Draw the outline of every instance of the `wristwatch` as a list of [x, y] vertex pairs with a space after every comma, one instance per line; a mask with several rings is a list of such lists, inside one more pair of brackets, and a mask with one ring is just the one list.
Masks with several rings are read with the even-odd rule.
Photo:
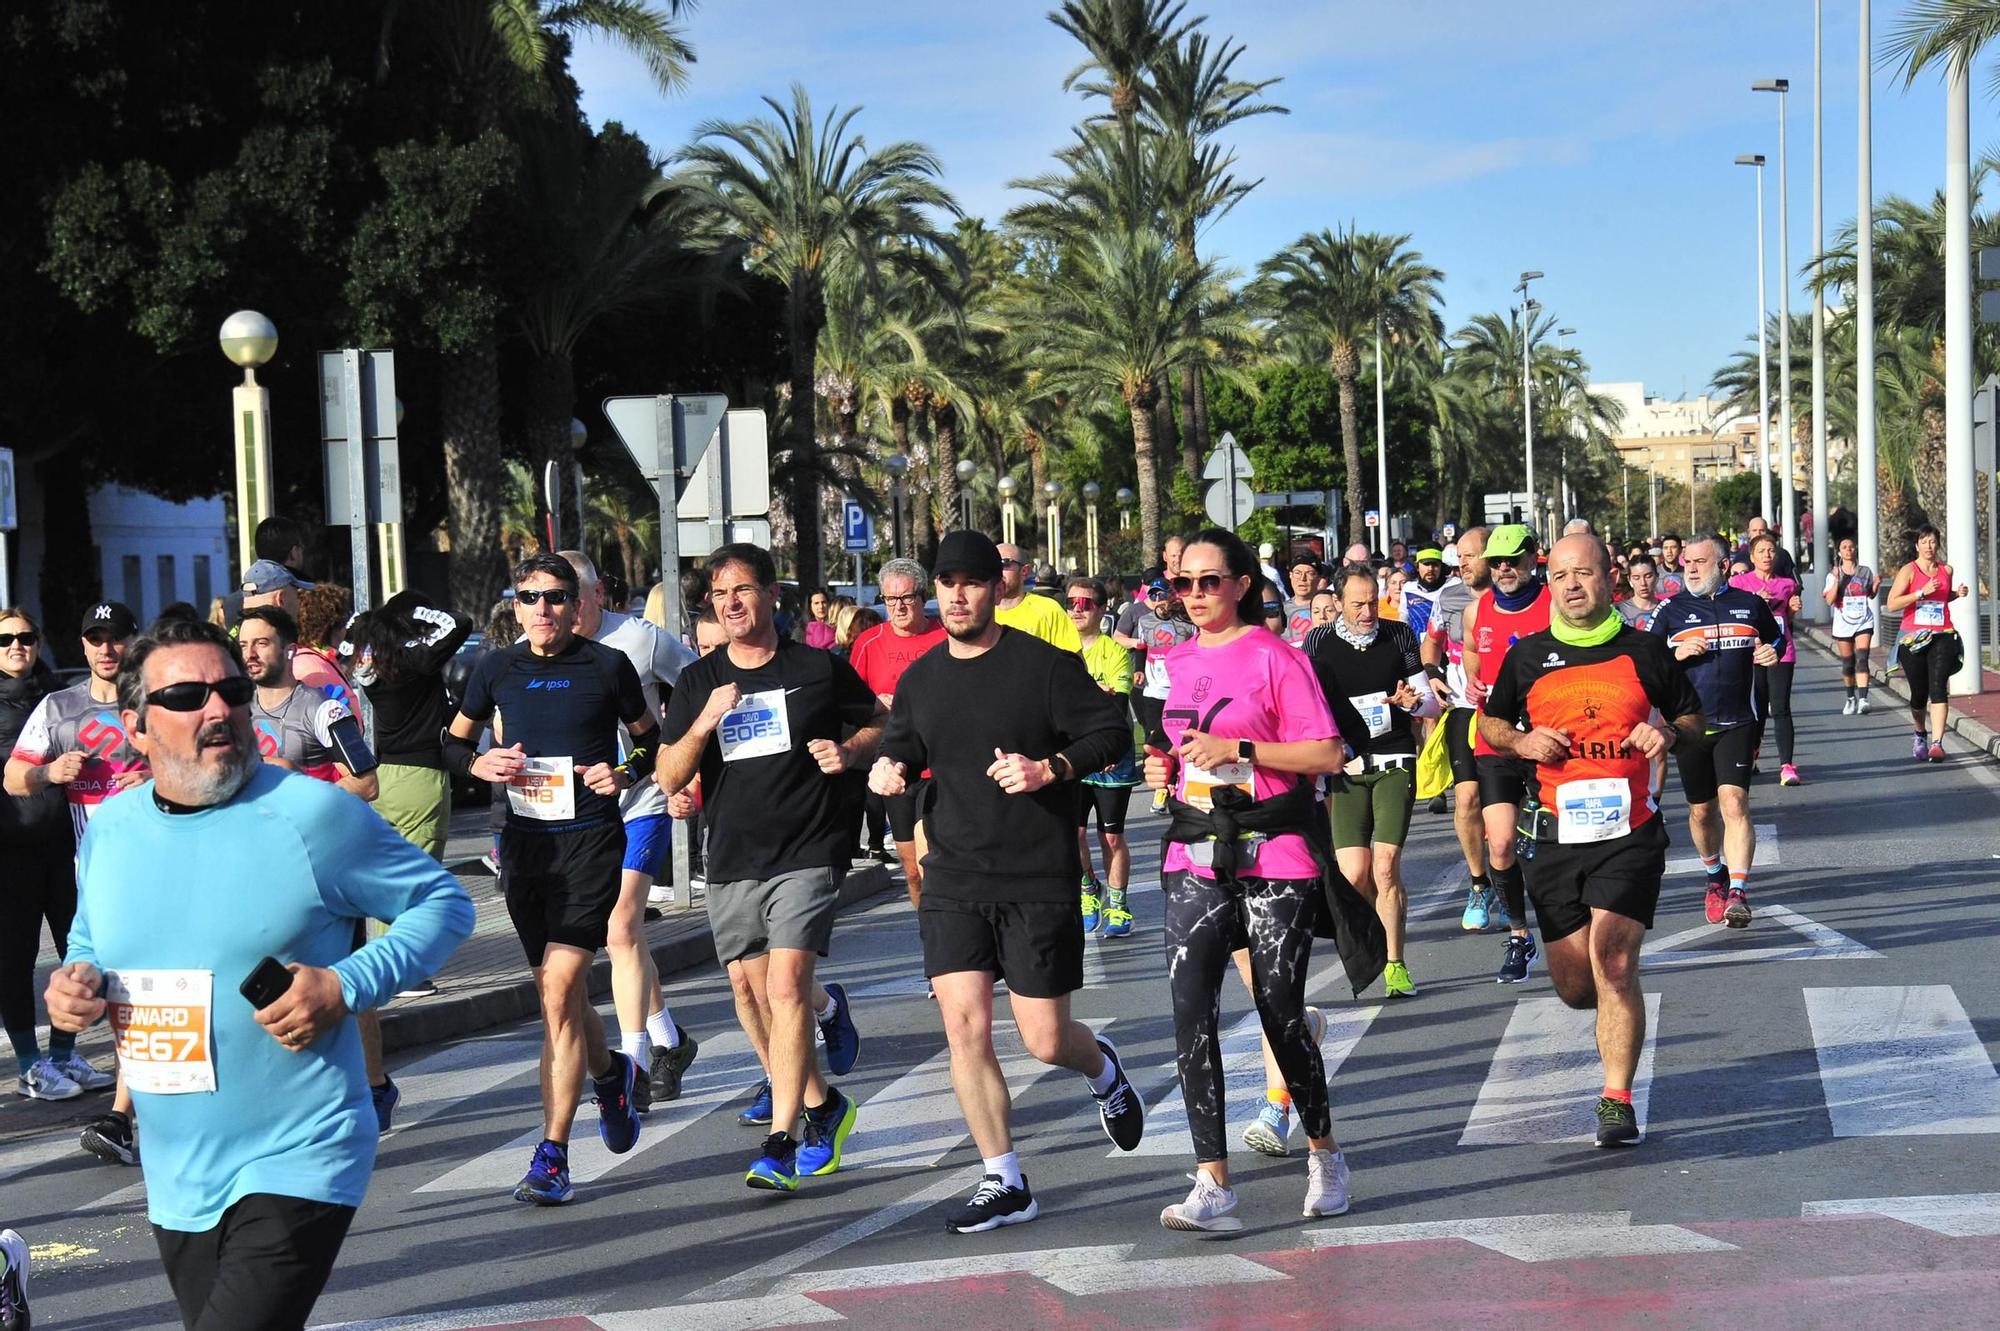
[[1238, 760], [1248, 763], [1254, 763], [1255, 759], [1254, 741], [1242, 738], [1238, 743]]

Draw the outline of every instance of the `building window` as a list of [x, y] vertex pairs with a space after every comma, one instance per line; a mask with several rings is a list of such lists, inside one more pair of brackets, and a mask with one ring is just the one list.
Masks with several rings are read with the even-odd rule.
[[211, 563], [209, 555], [194, 555], [193, 560], [194, 604], [203, 617], [207, 616], [212, 594]]
[[159, 608], [164, 608], [178, 599], [175, 558], [172, 554], [163, 554], [156, 557], [157, 587], [159, 598]]
[[137, 617], [143, 619], [142, 577], [143, 573], [141, 556], [136, 555], [126, 555], [121, 558], [122, 601]]

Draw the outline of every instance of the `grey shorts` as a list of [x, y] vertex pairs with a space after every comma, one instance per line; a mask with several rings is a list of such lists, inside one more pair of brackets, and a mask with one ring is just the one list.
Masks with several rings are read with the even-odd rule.
[[792, 870], [767, 879], [711, 882], [706, 891], [707, 908], [718, 958], [723, 964], [766, 953], [774, 948], [810, 951], [826, 957], [838, 904], [838, 890], [845, 869], [829, 867]]

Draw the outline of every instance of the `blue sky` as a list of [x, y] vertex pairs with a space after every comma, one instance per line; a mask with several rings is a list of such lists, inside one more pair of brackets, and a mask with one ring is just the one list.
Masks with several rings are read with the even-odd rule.
[[[1305, 231], [1354, 222], [1366, 229], [1404, 233], [1444, 273], [1448, 326], [1507, 302], [1522, 269], [1545, 271], [1535, 293], [1577, 336], [1598, 380], [1640, 380], [1667, 397], [1696, 394], [1755, 323], [1755, 173], [1732, 163], [1738, 153], [1765, 153], [1769, 304], [1778, 307], [1777, 97], [1748, 91], [1757, 78], [1788, 77], [1792, 266], [1811, 253], [1812, 0], [1210, 0], [1188, 8], [1248, 47], [1235, 69], [1243, 77], [1283, 76], [1272, 93], [1292, 114], [1251, 118], [1230, 131], [1241, 174], [1264, 183], [1206, 236], [1205, 249], [1245, 272]], [[660, 98], [635, 60], [611, 46], [586, 41], [573, 64], [593, 121], [620, 120], [663, 153], [685, 144], [701, 121], [769, 114], [758, 98], [802, 81], [816, 105], [863, 105], [854, 127], [871, 142], [916, 138], [941, 155], [949, 185], [968, 212], [995, 218], [1017, 199], [1006, 182], [1046, 170], [1085, 104], [1059, 88], [1081, 49], [1043, 17], [1051, 5], [1033, 0], [704, 0], [684, 22], [699, 59], [685, 95]], [[1932, 75], [1909, 90], [1879, 67], [1874, 76], [1874, 190], [1926, 198], [1943, 183], [1944, 92]], [[1825, 215], [1828, 234], [1855, 215], [1859, 38], [1857, 0], [1825, 0]], [[1974, 76], [1973, 154], [2000, 147], [1985, 70]], [[1878, 51], [1904, 6], [1881, 0], [1873, 8]]]

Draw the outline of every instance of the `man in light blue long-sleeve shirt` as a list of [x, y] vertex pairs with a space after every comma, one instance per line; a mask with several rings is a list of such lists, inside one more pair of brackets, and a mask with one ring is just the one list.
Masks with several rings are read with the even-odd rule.
[[[260, 763], [249, 717], [251, 686], [232, 642], [210, 625], [174, 623], [133, 645], [118, 679], [124, 725], [153, 767], [154, 780], [134, 799], [107, 806], [81, 845], [79, 907], [67, 964], [52, 977], [46, 997], [53, 1025], [76, 1030], [108, 1015], [142, 1128], [149, 1214], [185, 1325], [302, 1327], [331, 1269], [372, 1171], [377, 1134], [353, 1013], [381, 1004], [404, 985], [434, 972], [472, 929], [473, 907], [455, 879], [344, 790]], [[288, 965], [291, 983], [281, 996], [257, 1009], [237, 989], [267, 954]], [[387, 934], [354, 951], [355, 922], [369, 917], [391, 921]]]

